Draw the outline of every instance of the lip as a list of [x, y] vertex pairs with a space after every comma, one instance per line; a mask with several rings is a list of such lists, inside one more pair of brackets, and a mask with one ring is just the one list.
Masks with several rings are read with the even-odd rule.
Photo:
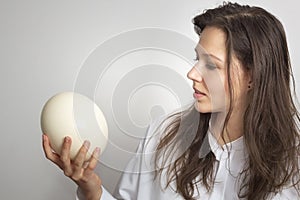
[[193, 94], [194, 98], [199, 99], [205, 96], [206, 96], [206, 94], [198, 90], [194, 87], [193, 90], [194, 88], [194, 93]]

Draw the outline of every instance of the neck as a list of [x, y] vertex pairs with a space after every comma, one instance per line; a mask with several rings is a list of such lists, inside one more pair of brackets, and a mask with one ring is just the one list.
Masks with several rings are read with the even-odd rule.
[[237, 112], [233, 112], [230, 117], [226, 125], [223, 130], [223, 125], [225, 121], [226, 115], [226, 113], [220, 113], [222, 112], [218, 113], [213, 113], [211, 117], [210, 125], [210, 129], [213, 135], [214, 135], [218, 142], [221, 146], [225, 144], [233, 141], [237, 139], [243, 135], [243, 116], [241, 113]]

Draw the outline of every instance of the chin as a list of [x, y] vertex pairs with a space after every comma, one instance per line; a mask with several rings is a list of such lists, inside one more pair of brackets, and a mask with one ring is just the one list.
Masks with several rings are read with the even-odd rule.
[[196, 110], [201, 113], [210, 113], [212, 112], [211, 107], [211, 106], [206, 104], [200, 103], [196, 101], [194, 104]]
[[212, 105], [208, 103], [206, 103], [195, 101], [194, 106], [197, 111], [201, 113], [222, 113], [226, 112], [226, 114], [228, 109], [225, 109], [223, 105], [216, 106], [212, 108]]

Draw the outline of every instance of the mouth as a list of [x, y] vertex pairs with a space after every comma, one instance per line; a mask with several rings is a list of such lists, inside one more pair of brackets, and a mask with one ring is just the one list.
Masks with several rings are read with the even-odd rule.
[[194, 95], [193, 93], [194, 98], [199, 99], [205, 96], [206, 96], [206, 94], [198, 90], [194, 87], [193, 90], [194, 88]]

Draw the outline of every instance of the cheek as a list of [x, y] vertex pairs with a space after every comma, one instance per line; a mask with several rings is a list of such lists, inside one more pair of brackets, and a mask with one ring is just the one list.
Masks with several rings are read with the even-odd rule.
[[206, 85], [209, 92], [211, 106], [213, 110], [220, 111], [226, 108], [226, 106], [228, 102], [228, 93], [229, 95], [227, 83], [225, 75], [221, 72], [217, 72], [219, 73], [214, 73], [207, 77]]

